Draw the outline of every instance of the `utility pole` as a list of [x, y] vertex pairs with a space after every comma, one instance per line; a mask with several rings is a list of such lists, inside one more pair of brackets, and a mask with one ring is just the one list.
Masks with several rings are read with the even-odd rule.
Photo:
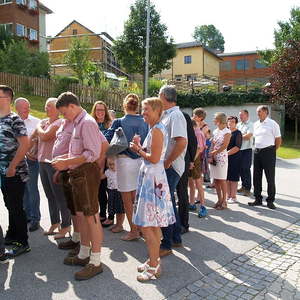
[[147, 21], [146, 40], [146, 47], [145, 66], [145, 74], [144, 79], [145, 77], [144, 88], [144, 97], [147, 98], [148, 96], [148, 88], [149, 70], [149, 52], [150, 34], [150, 0], [148, 0], [147, 9]]

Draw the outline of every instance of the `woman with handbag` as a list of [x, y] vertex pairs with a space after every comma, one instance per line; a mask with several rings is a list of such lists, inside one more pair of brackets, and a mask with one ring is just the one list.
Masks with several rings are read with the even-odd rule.
[[[119, 153], [116, 157], [117, 187], [121, 193], [125, 211], [130, 227], [130, 232], [123, 236], [121, 240], [130, 241], [138, 239], [140, 236], [137, 226], [132, 223], [133, 207], [137, 186], [137, 180], [141, 162], [140, 156], [128, 148], [127, 149]], [[139, 99], [137, 95], [133, 94], [128, 94], [123, 101], [123, 107], [125, 114], [125, 116], [119, 119], [115, 119], [112, 124], [111, 128], [107, 130], [105, 136], [110, 143], [116, 130], [120, 127], [122, 128], [126, 137], [127, 141], [131, 141], [135, 137], [139, 137], [142, 144], [148, 132], [148, 126], [144, 121], [141, 115], [137, 114], [139, 103]], [[113, 228], [111, 232], [116, 232]]]
[[217, 112], [214, 117], [214, 122], [217, 127], [218, 128], [214, 130], [213, 135], [211, 148], [212, 150], [209, 154], [209, 159], [211, 176], [214, 180], [216, 190], [218, 196], [218, 200], [214, 207], [219, 210], [227, 209], [226, 197], [227, 193], [227, 182], [226, 184], [228, 165], [228, 158], [227, 149], [230, 139], [231, 135], [231, 131], [227, 127], [227, 118], [225, 114], [221, 112]]

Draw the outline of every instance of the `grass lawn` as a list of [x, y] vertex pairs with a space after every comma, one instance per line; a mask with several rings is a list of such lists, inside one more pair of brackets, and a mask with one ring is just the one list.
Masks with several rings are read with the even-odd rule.
[[291, 159], [300, 158], [300, 145], [295, 145], [287, 144], [283, 143], [283, 144], [277, 151], [277, 156], [284, 159]]

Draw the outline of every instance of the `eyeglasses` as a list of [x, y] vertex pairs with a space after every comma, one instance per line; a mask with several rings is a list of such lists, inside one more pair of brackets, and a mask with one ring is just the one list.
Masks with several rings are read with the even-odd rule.
[[96, 112], [105, 112], [105, 109], [96, 109]]

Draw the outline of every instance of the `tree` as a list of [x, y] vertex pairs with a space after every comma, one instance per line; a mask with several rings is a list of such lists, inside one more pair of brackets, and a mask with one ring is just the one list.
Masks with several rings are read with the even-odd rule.
[[285, 103], [286, 111], [290, 118], [295, 120], [295, 141], [297, 144], [298, 136], [298, 121], [300, 117], [300, 41], [295, 41], [291, 40], [285, 42], [285, 48], [281, 50], [281, 55], [277, 58], [276, 62], [271, 66], [272, 70], [271, 85], [267, 90], [271, 95], [272, 102]]
[[278, 27], [280, 28], [274, 30], [274, 43], [275, 49], [273, 50], [267, 49], [269, 50], [259, 51], [260, 57], [261, 55], [262, 60], [265, 64], [270, 66], [278, 59], [289, 44], [289, 41], [300, 41], [300, 6], [295, 8], [291, 9], [291, 18], [287, 21], [278, 21]]
[[211, 24], [212, 25], [206, 25], [196, 26], [194, 32], [193, 36], [195, 40], [202, 44], [203, 46], [219, 51], [224, 52], [224, 45], [225, 43], [224, 38], [222, 34], [215, 26]]
[[90, 44], [88, 38], [74, 38], [71, 43], [69, 51], [67, 53], [64, 58], [65, 62], [68, 66], [71, 70], [72, 69], [78, 78], [81, 84], [83, 84], [85, 77], [86, 79], [87, 70], [89, 69], [91, 61], [90, 60]]
[[[128, 20], [125, 22], [123, 34], [114, 42], [113, 50], [121, 64], [126, 70], [129, 73], [136, 73], [143, 74], [144, 78], [145, 62], [146, 42], [147, 0], [136, 0], [134, 4], [130, 8], [130, 12]], [[150, 22], [149, 71], [149, 76], [159, 73], [164, 69], [169, 69], [171, 65], [170, 61], [176, 54], [176, 48], [173, 43], [173, 39], [167, 35], [167, 26], [161, 23], [160, 16], [156, 10], [154, 5], [151, 4], [150, 9]]]
[[0, 50], [2, 50], [14, 40], [13, 36], [7, 31], [3, 25], [0, 25]]

